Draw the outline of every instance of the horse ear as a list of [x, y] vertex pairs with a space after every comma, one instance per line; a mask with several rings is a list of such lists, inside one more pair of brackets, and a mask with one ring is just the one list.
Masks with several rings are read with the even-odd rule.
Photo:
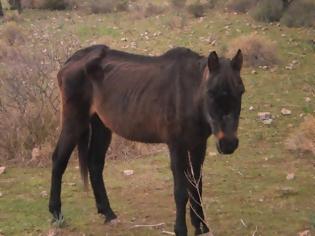
[[214, 72], [219, 70], [220, 67], [219, 60], [217, 53], [214, 51], [213, 51], [209, 54], [208, 61], [208, 65], [210, 72]]
[[243, 62], [243, 55], [241, 50], [239, 49], [237, 52], [237, 53], [231, 61], [231, 64], [232, 68], [236, 70], [237, 71], [241, 71], [242, 66]]

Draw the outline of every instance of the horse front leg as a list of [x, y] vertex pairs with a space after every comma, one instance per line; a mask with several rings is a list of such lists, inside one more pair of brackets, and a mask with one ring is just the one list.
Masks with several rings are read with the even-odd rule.
[[187, 236], [186, 216], [186, 205], [188, 201], [187, 182], [185, 176], [185, 172], [187, 168], [187, 161], [188, 153], [186, 149], [178, 145], [171, 145], [169, 147], [171, 162], [171, 169], [173, 174], [174, 184], [174, 195], [176, 206], [176, 218], [175, 225], [174, 229], [176, 236]]
[[[204, 161], [206, 149], [206, 140], [199, 145], [189, 151], [189, 165], [186, 177], [188, 180], [188, 189], [190, 205], [190, 210], [191, 222], [195, 229], [195, 235], [199, 235], [204, 234], [209, 232], [209, 228], [205, 220], [205, 217], [203, 209], [202, 200], [202, 166]], [[208, 235], [212, 235], [210, 232]]]

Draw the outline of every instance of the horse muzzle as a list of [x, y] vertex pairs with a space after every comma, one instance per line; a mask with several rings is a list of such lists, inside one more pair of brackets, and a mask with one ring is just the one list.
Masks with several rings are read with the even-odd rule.
[[237, 137], [227, 138], [229, 137], [224, 137], [220, 139], [219, 138], [216, 144], [217, 145], [217, 149], [220, 154], [231, 154], [238, 148], [239, 142], [238, 138]]

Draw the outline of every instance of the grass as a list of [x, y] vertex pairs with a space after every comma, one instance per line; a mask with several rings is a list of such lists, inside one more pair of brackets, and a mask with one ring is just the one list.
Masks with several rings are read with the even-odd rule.
[[[185, 46], [204, 54], [210, 51], [228, 48], [230, 42], [235, 38], [255, 31], [277, 42], [281, 64], [272, 70], [257, 69], [257, 74], [251, 74], [251, 68], [246, 68], [242, 73], [246, 88], [239, 132], [240, 148], [232, 157], [207, 156], [204, 168], [204, 201], [209, 223], [216, 235], [252, 235], [257, 227], [257, 235], [295, 235], [299, 232], [308, 229], [314, 234], [315, 192], [314, 155], [305, 155], [298, 156], [285, 150], [284, 141], [303, 119], [300, 114], [310, 113], [314, 114], [315, 102], [305, 103], [305, 96], [315, 100], [314, 90], [315, 72], [313, 64], [315, 58], [314, 49], [307, 42], [314, 36], [314, 29], [291, 28], [254, 22], [249, 16], [212, 11], [206, 13], [203, 19], [195, 19], [184, 14], [179, 16], [170, 12], [144, 19], [131, 19], [128, 13], [88, 15], [80, 12], [55, 12], [26, 10], [20, 25], [29, 36], [33, 44], [37, 42], [32, 36], [34, 32], [44, 31], [52, 39], [57, 41], [71, 35], [79, 39], [83, 46], [96, 42], [105, 43], [114, 48], [145, 54], [160, 54], [172, 46]], [[112, 206], [122, 220], [118, 226], [103, 225], [103, 220], [97, 215], [92, 194], [83, 192], [76, 162], [72, 162], [65, 174], [62, 193], [63, 211], [67, 226], [61, 231], [66, 235], [161, 235], [160, 230], [148, 229], [129, 229], [136, 224], [152, 224], [166, 222], [165, 229], [172, 232], [175, 213], [175, 206], [172, 193], [172, 181], [167, 153], [156, 156], [130, 160], [108, 161], [104, 174]], [[46, 235], [50, 227], [51, 218], [48, 212], [48, 198], [40, 196], [42, 191], [49, 191], [50, 168], [25, 168], [9, 165], [6, 173], [0, 176], [0, 192], [4, 194], [0, 199], [0, 232], [5, 235]], [[258, 111], [269, 111], [276, 118], [270, 126], [263, 125], [256, 118]], [[185, 24], [181, 27], [168, 24], [177, 17], [183, 17]], [[121, 172], [125, 169], [134, 169], [136, 174], [126, 178]], [[293, 60], [298, 60], [298, 65], [291, 71], [284, 68]], [[214, 46], [202, 39], [214, 35], [217, 40]], [[293, 111], [291, 116], [282, 116], [280, 110], [284, 107]], [[287, 173], [295, 172], [295, 179], [286, 180]], [[212, 138], [209, 141], [209, 151], [215, 151]], [[38, 38], [38, 48], [46, 46]], [[148, 39], [141, 35], [148, 31]], [[136, 42], [136, 48], [131, 47], [131, 42]], [[157, 32], [162, 32], [158, 37], [153, 35]], [[254, 106], [254, 111], [249, 111], [250, 106]], [[189, 223], [189, 228], [191, 235], [193, 231]], [[240, 221], [245, 222], [246, 228]], [[127, 37], [127, 41], [120, 40]]]

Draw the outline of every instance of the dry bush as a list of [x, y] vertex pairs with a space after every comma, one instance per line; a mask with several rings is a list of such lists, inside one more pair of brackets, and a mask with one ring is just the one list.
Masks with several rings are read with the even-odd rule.
[[208, 0], [207, 3], [207, 7], [211, 9], [212, 9], [216, 7], [221, 5], [223, 1], [217, 0]]
[[258, 66], [271, 66], [279, 62], [277, 55], [277, 48], [275, 43], [264, 37], [254, 34], [246, 35], [235, 39], [231, 42], [229, 46], [228, 55], [230, 56], [234, 55], [236, 50], [240, 48], [242, 50], [244, 57], [244, 65], [247, 66], [257, 67]]
[[241, 13], [245, 13], [249, 11], [251, 9], [257, 4], [258, 0], [229, 0], [226, 6], [228, 10]]
[[133, 142], [120, 137], [116, 135], [113, 135], [112, 141], [107, 153], [107, 158], [112, 159], [125, 159], [138, 158], [140, 157], [154, 155], [166, 151], [166, 149], [165, 145], [161, 144], [145, 144], [137, 142]]
[[25, 36], [22, 30], [22, 28], [18, 26], [15, 22], [8, 22], [8, 23], [4, 25], [4, 26], [1, 30], [1, 40], [2, 40], [10, 46], [18, 45], [25, 42]]
[[311, 115], [309, 115], [304, 118], [304, 120], [296, 130], [289, 136], [285, 142], [285, 145], [288, 150], [301, 152], [302, 153], [311, 153], [315, 156], [315, 117]]
[[251, 14], [255, 20], [260, 21], [266, 22], [270, 22], [279, 21], [281, 18], [284, 10], [283, 1], [284, 0], [261, 0], [251, 12]]
[[[56, 73], [60, 66], [71, 53], [80, 47], [78, 42], [67, 36], [68, 41], [61, 44], [58, 42], [53, 43], [48, 40], [39, 44], [18, 45], [10, 46], [6, 41], [0, 41], [0, 98], [0, 121], [0, 150], [1, 154], [0, 159], [5, 160], [13, 159], [21, 161], [25, 161], [30, 160], [32, 151], [35, 147], [45, 150], [56, 142], [56, 138], [58, 134], [59, 120], [59, 92], [57, 88]], [[71, 52], [67, 49], [72, 48]], [[42, 48], [43, 44], [46, 48]]]
[[91, 1], [89, 4], [89, 8], [90, 8], [92, 13], [97, 14], [103, 14], [116, 12], [123, 11], [127, 11], [129, 8], [129, 1], [127, 0], [94, 0], [96, 1]]
[[196, 18], [198, 18], [204, 16], [205, 12], [205, 4], [202, 4], [200, 1], [196, 1], [196, 2], [188, 6], [187, 11], [188, 9], [188, 12]]
[[293, 1], [281, 19], [281, 23], [289, 27], [308, 27], [312, 26], [315, 27], [315, 2], [310, 0], [304, 0], [300, 1]]
[[186, 0], [171, 0], [171, 3], [173, 7], [178, 8], [183, 8], [186, 4]]
[[165, 12], [165, 7], [157, 5], [150, 3], [145, 7], [144, 12], [144, 17], [149, 17], [159, 15]]

